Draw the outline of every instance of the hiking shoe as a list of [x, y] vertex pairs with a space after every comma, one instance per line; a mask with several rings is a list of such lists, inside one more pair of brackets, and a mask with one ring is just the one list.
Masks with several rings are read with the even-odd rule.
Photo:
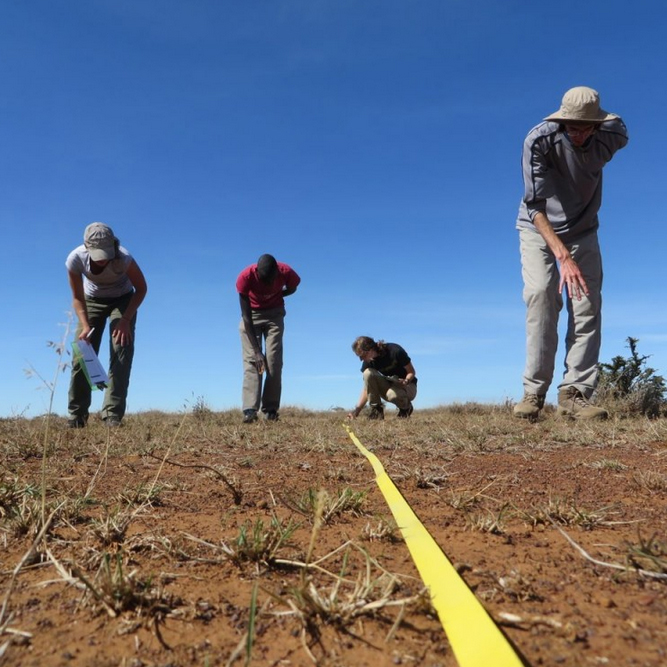
[[367, 419], [376, 420], [384, 420], [384, 411], [382, 405], [371, 405], [371, 409]]
[[268, 411], [266, 414], [266, 420], [269, 421], [279, 421], [279, 415], [277, 411]]
[[243, 417], [243, 424], [247, 424], [255, 422], [258, 419], [256, 411], [251, 409], [247, 409], [243, 411], [244, 416]]
[[107, 427], [113, 428], [122, 426], [122, 423], [120, 418], [114, 416], [110, 416], [103, 419], [104, 423]]
[[399, 409], [397, 416], [397, 418], [406, 419], [410, 417], [414, 410], [413, 406], [410, 402], [408, 408], [403, 409]]
[[558, 397], [558, 406], [557, 411], [558, 415], [580, 420], [585, 420], [606, 419], [609, 415], [606, 410], [592, 405], [577, 388], [573, 386], [569, 386], [559, 390]]
[[67, 427], [73, 429], [85, 428], [87, 424], [87, 418], [83, 417], [77, 417], [68, 419], [67, 423]]
[[538, 395], [524, 391], [523, 399], [519, 403], [514, 406], [513, 412], [515, 417], [527, 419], [537, 419], [540, 410], [544, 407], [545, 399], [545, 395]]

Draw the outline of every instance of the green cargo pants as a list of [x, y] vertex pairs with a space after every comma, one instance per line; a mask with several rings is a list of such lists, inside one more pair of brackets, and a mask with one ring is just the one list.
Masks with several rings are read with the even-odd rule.
[[[89, 324], [94, 330], [90, 336], [89, 342], [98, 354], [107, 320], [109, 320], [109, 338], [110, 356], [108, 372], [109, 382], [104, 397], [101, 413], [102, 418], [113, 417], [122, 419], [125, 413], [127, 395], [134, 352], [134, 338], [136, 322], [136, 313], [131, 323], [132, 340], [129, 345], [121, 346], [115, 343], [112, 335], [116, 325], [123, 315], [132, 298], [134, 292], [130, 292], [120, 297], [112, 298], [85, 298]], [[91, 402], [91, 389], [83, 369], [75, 358], [73, 362], [69, 393], [69, 403], [68, 408], [70, 419], [87, 419]], [[80, 323], [75, 334], [76, 340], [82, 329]]]

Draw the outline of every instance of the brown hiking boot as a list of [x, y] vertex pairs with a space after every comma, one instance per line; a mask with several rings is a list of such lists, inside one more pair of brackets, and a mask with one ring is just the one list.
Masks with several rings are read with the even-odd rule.
[[577, 388], [573, 386], [569, 386], [559, 390], [558, 397], [558, 407], [557, 411], [560, 416], [581, 420], [607, 419], [609, 415], [605, 409], [594, 406], [589, 402]]
[[536, 419], [545, 402], [545, 395], [541, 396], [527, 392], [525, 392], [522, 400], [514, 406], [513, 412], [515, 417], [527, 419]]

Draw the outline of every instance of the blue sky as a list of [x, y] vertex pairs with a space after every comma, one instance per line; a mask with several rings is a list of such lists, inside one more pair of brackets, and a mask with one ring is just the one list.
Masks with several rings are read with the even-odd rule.
[[[5, 0], [0, 11], [0, 220], [5, 241], [0, 293], [5, 315], [0, 352], [0, 416], [41, 414], [48, 407], [49, 391], [23, 371], [30, 366], [51, 382], [59, 360], [47, 343], [61, 340], [71, 303], [64, 262], [90, 221], [107, 222], [134, 256], [147, 277], [150, 292], [140, 312], [128, 411], [186, 409], [201, 399], [214, 410], [240, 407], [241, 371], [236, 274], [266, 251], [294, 267], [303, 278], [299, 291], [287, 300], [283, 404], [316, 409], [353, 406], [360, 388], [359, 364], [349, 345], [361, 333], [402, 344], [411, 355], [420, 379], [417, 407], [468, 401], [498, 402], [520, 398], [524, 351], [524, 311], [515, 219], [522, 188], [519, 159], [527, 130], [558, 108], [564, 91], [578, 84], [599, 89], [603, 107], [625, 118], [631, 141], [606, 169], [600, 234], [605, 266], [603, 360], [626, 352], [625, 339], [631, 334], [657, 370], [667, 372], [663, 201], [666, 92], [664, 30], [667, 8], [658, 3], [490, 0], [273, 0], [238, 2], [226, 0], [70, 0], [66, 2]], [[68, 373], [59, 375], [53, 404], [57, 413], [65, 414]]]

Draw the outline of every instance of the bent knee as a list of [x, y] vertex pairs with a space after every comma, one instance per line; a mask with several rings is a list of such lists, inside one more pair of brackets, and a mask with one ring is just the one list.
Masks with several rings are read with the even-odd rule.
[[392, 389], [388, 389], [385, 397], [387, 401], [391, 403], [396, 404], [399, 399], [399, 394], [396, 390]]
[[379, 372], [374, 369], [368, 368], [363, 371], [363, 379], [366, 383], [370, 378], [379, 376]]
[[523, 291], [523, 298], [526, 305], [534, 307], [553, 307], [562, 308], [562, 297], [558, 292], [557, 287], [554, 289], [553, 285], [546, 284], [544, 285], [536, 285], [526, 286]]

